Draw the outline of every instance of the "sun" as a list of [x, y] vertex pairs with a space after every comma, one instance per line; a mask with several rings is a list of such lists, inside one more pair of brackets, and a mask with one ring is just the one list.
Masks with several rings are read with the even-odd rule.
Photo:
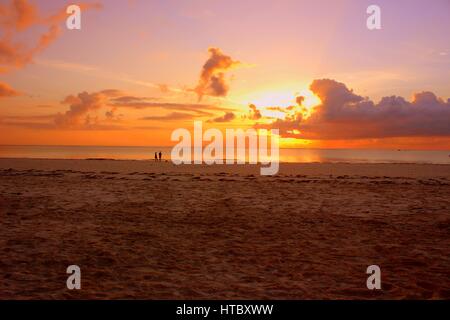
[[305, 108], [302, 112], [306, 117], [310, 115], [313, 108], [321, 103], [321, 100], [312, 92], [307, 87], [300, 90], [284, 89], [280, 89], [271, 90], [267, 89], [250, 93], [241, 98], [240, 100], [243, 105], [254, 104], [261, 112], [264, 116], [269, 117], [282, 119], [285, 118], [287, 113], [282, 111], [292, 106], [296, 107], [296, 110], [301, 108], [295, 100], [300, 96], [305, 97], [301, 106]]

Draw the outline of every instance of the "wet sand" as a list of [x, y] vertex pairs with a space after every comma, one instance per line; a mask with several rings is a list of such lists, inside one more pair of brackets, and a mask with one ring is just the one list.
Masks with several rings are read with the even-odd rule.
[[[0, 299], [119, 299], [424, 299], [450, 299], [450, 165], [370, 164], [281, 164], [279, 176], [261, 177], [257, 166], [175, 166], [168, 162], [157, 163], [150, 161], [0, 159]], [[80, 266], [82, 274], [82, 290], [70, 292], [66, 287], [66, 267], [73, 264]], [[375, 264], [381, 266], [382, 291], [371, 291], [366, 288], [366, 267]]]

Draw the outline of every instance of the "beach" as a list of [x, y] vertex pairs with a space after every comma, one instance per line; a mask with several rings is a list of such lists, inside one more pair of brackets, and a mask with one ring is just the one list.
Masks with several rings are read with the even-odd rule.
[[[258, 165], [175, 165], [168, 161], [0, 159], [0, 299], [450, 299], [450, 165], [418, 164], [282, 163], [277, 176], [260, 176]], [[66, 285], [66, 267], [77, 264], [81, 269], [82, 290], [67, 290]], [[366, 268], [376, 264], [381, 268], [382, 290], [368, 290]]]

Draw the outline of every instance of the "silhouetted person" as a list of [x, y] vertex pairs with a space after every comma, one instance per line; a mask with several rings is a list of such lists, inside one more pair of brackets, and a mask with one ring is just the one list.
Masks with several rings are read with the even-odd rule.
[[156, 162], [158, 159], [157, 151], [156, 153], [155, 151], [154, 158]]
[[162, 159], [162, 154], [160, 150], [159, 155], [159, 161], [163, 160]]

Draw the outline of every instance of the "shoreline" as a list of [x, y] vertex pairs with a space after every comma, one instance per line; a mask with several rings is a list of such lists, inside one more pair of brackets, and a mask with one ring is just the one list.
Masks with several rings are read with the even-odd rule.
[[[445, 166], [450, 166], [450, 163], [437, 163], [427, 162], [389, 161], [369, 161], [371, 160], [363, 161], [355, 160], [353, 161], [318, 161], [302, 162], [278, 161], [279, 164], [301, 165], [314, 164], [344, 164], [348, 165], [352, 164], [361, 165], [430, 165]], [[0, 157], [0, 160], [29, 160], [60, 161], [58, 160], [65, 161], [126, 161], [133, 162], [131, 161], [144, 162], [160, 162], [154, 160], [153, 158], [144, 159], [140, 159], [108, 158], [98, 157], [100, 158], [72, 158], [32, 157]], [[242, 164], [232, 163], [234, 164], [227, 164], [218, 164], [218, 165], [240, 165], [249, 166], [253, 165], [248, 163]], [[168, 162], [172, 163], [170, 159], [163, 159], [161, 162]], [[191, 164], [181, 164], [184, 165], [194, 165], [193, 160]], [[213, 166], [217, 165], [217, 163], [212, 165], [207, 165], [208, 166]], [[224, 163], [227, 159], [223, 159]], [[259, 165], [261, 164], [259, 163], [254, 165]], [[205, 163], [200, 165], [206, 165]]]
[[[278, 159], [279, 163], [345, 163], [392, 164], [446, 164], [450, 165], [450, 151], [436, 150], [402, 150], [380, 149], [329, 149], [307, 148], [281, 148]], [[88, 159], [105, 160], [124, 160], [128, 161], [137, 160], [154, 160], [154, 151], [162, 151], [163, 158], [171, 161], [171, 149], [166, 147], [159, 149], [155, 147], [98, 147], [94, 146], [88, 147], [63, 147], [43, 146], [41, 147], [10, 147], [0, 148], [0, 158], [9, 159], [21, 158], [34, 159], [51, 159], [84, 160]], [[222, 154], [220, 158], [234, 158], [230, 155]], [[269, 155], [260, 160], [271, 160]]]
[[[254, 175], [259, 178], [261, 165], [245, 164], [216, 164], [212, 165], [202, 164], [186, 164], [176, 165], [168, 160], [164, 161], [144, 160], [74, 159], [0, 158], [0, 170], [10, 169], [21, 170], [44, 170], [48, 171], [69, 170], [84, 172], [114, 172], [125, 174], [132, 172], [146, 174], [146, 173], [189, 174], [208, 175], [220, 173], [233, 174], [240, 176]], [[427, 164], [393, 163], [320, 163], [316, 162], [302, 163], [280, 162], [279, 171], [275, 176], [261, 176], [265, 179], [278, 176], [291, 176], [300, 175], [324, 177], [337, 176], [367, 177], [430, 178], [437, 177], [450, 178], [450, 164]]]

